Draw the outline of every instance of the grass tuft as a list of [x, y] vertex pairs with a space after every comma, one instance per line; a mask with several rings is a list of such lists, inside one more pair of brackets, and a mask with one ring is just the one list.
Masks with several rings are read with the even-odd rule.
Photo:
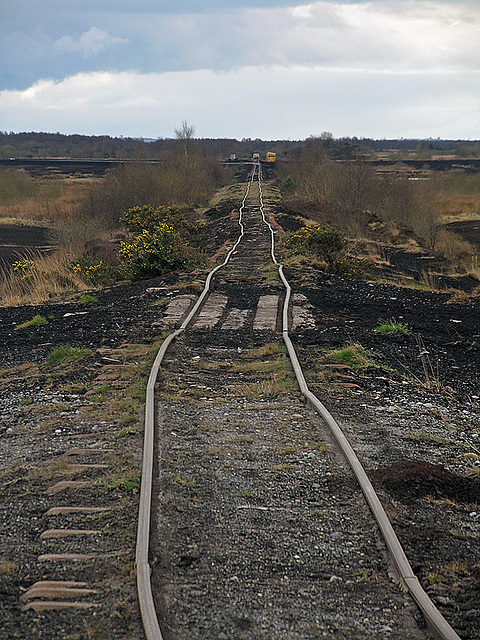
[[15, 330], [18, 330], [33, 327], [46, 325], [48, 323], [47, 322], [46, 318], [40, 315], [35, 315], [33, 318], [15, 327]]
[[332, 363], [349, 365], [352, 368], [364, 368], [374, 366], [374, 364], [364, 347], [357, 343], [346, 345], [346, 346], [340, 349], [332, 350], [326, 354], [326, 360]]
[[399, 322], [395, 321], [394, 319], [390, 319], [382, 323], [382, 324], [375, 328], [375, 332], [384, 335], [404, 335], [406, 336], [411, 335], [411, 330], [406, 324]]
[[84, 294], [78, 301], [78, 304], [93, 304], [98, 302], [98, 299], [94, 296], [88, 294]]
[[88, 357], [92, 355], [92, 351], [90, 349], [82, 348], [78, 349], [73, 347], [65, 346], [61, 346], [52, 351], [47, 358], [45, 363], [49, 368], [61, 364], [65, 364], [77, 361]]

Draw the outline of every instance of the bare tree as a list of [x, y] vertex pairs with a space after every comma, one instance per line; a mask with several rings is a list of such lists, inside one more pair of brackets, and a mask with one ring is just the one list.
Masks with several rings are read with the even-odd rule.
[[195, 127], [193, 125], [189, 125], [187, 121], [183, 119], [181, 128], [175, 129], [175, 133], [177, 140], [181, 141], [182, 145], [183, 145], [184, 155], [187, 156], [190, 148], [190, 143], [194, 136], [195, 131]]
[[417, 211], [419, 210], [419, 195], [413, 183], [406, 178], [394, 178], [384, 177], [380, 184], [377, 212], [382, 219], [389, 223], [405, 226], [411, 225], [413, 221], [418, 217]]
[[426, 203], [421, 203], [418, 209], [417, 215], [418, 215], [414, 222], [414, 230], [426, 240], [428, 246], [431, 250], [435, 250], [440, 233], [443, 227], [441, 221], [439, 212]]
[[358, 231], [365, 225], [365, 218], [362, 214], [371, 208], [375, 198], [375, 194], [377, 186], [375, 176], [373, 171], [367, 164], [360, 162], [355, 162], [342, 166], [335, 184], [335, 211], [338, 223], [343, 229], [351, 231]]

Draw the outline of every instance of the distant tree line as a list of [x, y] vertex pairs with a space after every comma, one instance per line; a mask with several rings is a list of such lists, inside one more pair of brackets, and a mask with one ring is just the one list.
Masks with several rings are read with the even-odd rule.
[[[366, 138], [349, 137], [335, 138], [328, 132], [324, 132], [317, 136], [312, 136], [304, 141], [278, 140], [266, 140], [246, 138], [241, 140], [225, 139], [192, 138], [189, 144], [197, 155], [225, 159], [234, 154], [240, 158], [250, 157], [253, 153], [257, 152], [263, 155], [268, 151], [276, 152], [278, 159], [289, 158], [312, 140], [320, 141], [332, 159], [347, 159], [382, 151], [405, 153], [415, 152], [419, 157], [425, 157], [437, 153], [445, 153], [456, 154], [461, 157], [480, 157], [480, 141], [445, 140], [387, 139], [377, 140]], [[178, 148], [179, 138], [168, 138], [149, 141], [141, 139], [104, 136], [67, 135], [57, 133], [27, 132], [19, 133], [0, 132], [0, 158], [74, 158], [157, 159], [166, 158]]]

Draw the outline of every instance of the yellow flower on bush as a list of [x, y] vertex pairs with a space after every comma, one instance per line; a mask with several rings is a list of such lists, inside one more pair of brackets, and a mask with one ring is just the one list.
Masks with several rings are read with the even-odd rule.
[[34, 274], [37, 270], [37, 264], [32, 260], [27, 259], [23, 259], [13, 263], [13, 271], [18, 273], [21, 277], [22, 280], [27, 280], [33, 277]]
[[186, 261], [186, 246], [172, 226], [162, 222], [154, 231], [144, 230], [130, 242], [122, 242], [119, 251], [121, 259], [121, 271], [128, 277], [134, 280], [153, 277], [184, 266]]
[[339, 259], [345, 245], [345, 241], [341, 233], [333, 227], [318, 225], [306, 225], [291, 235], [286, 239], [285, 244], [289, 249], [295, 253], [308, 253], [313, 254], [326, 261], [329, 266]]
[[83, 256], [73, 263], [71, 269], [71, 275], [78, 277], [92, 284], [104, 284], [110, 281], [111, 277], [108, 266], [101, 260], [96, 263], [92, 263], [88, 257]]
[[131, 231], [140, 231], [147, 230], [151, 232], [156, 230], [163, 224], [167, 224], [173, 226], [180, 226], [183, 221], [183, 217], [181, 213], [176, 207], [172, 206], [167, 207], [161, 206], [155, 208], [150, 205], [131, 207], [121, 216], [120, 221], [125, 227]]

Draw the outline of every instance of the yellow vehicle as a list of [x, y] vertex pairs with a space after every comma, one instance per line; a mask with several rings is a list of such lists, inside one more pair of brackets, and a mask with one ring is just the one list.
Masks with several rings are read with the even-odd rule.
[[266, 155], [266, 161], [269, 162], [276, 162], [276, 154], [273, 152], [267, 152]]

